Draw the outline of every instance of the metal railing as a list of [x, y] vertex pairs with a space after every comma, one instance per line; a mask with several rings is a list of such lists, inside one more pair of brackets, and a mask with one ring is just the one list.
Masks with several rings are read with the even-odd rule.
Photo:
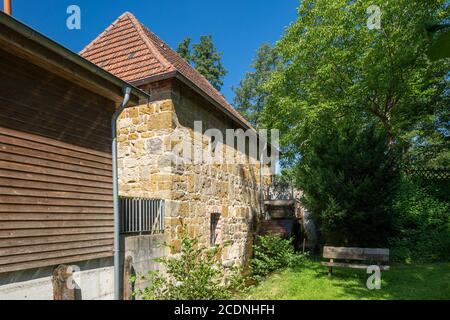
[[119, 197], [120, 218], [121, 216], [120, 227], [121, 233], [126, 234], [142, 234], [146, 233], [151, 234], [160, 234], [164, 233], [164, 222], [165, 200], [159, 200], [139, 198], [135, 198]]
[[279, 183], [277, 184], [273, 184], [269, 185], [266, 189], [265, 195], [265, 200], [294, 200], [294, 190], [293, 186], [288, 184], [283, 183]]

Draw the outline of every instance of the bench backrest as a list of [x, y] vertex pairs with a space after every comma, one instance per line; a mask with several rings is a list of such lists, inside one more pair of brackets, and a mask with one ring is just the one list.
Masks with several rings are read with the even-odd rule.
[[351, 260], [370, 261], [385, 262], [389, 262], [389, 249], [379, 248], [361, 248], [339, 247], [333, 247], [325, 246], [323, 252], [323, 257], [330, 259], [342, 259]]

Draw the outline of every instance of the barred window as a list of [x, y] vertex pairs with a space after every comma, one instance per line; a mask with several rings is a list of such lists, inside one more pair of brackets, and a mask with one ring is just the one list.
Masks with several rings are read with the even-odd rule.
[[160, 234], [164, 233], [164, 218], [165, 200], [159, 200], [139, 198], [120, 197], [119, 201], [120, 208], [119, 206], [121, 221], [120, 220], [121, 229], [121, 233], [126, 234], [136, 234], [134, 233], [142, 234], [146, 233], [153, 234]]

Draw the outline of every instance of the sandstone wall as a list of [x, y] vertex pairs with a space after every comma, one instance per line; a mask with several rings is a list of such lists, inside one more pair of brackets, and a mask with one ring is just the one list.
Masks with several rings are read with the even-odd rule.
[[[187, 139], [193, 142], [195, 137], [201, 137], [201, 142], [192, 147], [192, 151], [208, 146], [211, 142], [211, 137], [203, 134], [207, 129], [216, 128], [223, 132], [236, 126], [233, 122], [219, 112], [212, 111], [211, 107], [194, 94], [178, 88], [161, 100], [155, 101], [147, 105], [127, 109], [121, 116], [118, 123], [118, 136], [120, 195], [127, 196], [166, 199], [166, 215], [165, 220], [167, 241], [177, 249], [180, 245], [181, 219], [190, 235], [199, 236], [203, 245], [210, 245], [211, 213], [220, 213], [220, 218], [216, 231], [217, 235], [216, 243], [231, 242], [230, 246], [226, 247], [222, 256], [224, 263], [230, 265], [236, 263], [243, 266], [251, 253], [256, 224], [260, 210], [259, 179], [259, 165], [249, 164], [248, 157], [237, 152], [234, 156], [241, 160], [239, 164], [219, 163], [193, 163], [180, 157], [185, 149], [179, 149]], [[199, 135], [194, 135], [194, 121], [202, 120], [203, 132]], [[230, 146], [222, 145], [223, 152], [234, 150]]]

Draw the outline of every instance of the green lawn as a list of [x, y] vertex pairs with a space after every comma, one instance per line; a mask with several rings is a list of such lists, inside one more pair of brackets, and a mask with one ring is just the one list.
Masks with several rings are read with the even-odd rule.
[[304, 266], [283, 271], [272, 275], [265, 281], [257, 287], [251, 288], [248, 294], [239, 298], [259, 300], [332, 300], [361, 299], [389, 299], [393, 300], [410, 299], [450, 299], [450, 263], [431, 264], [410, 266], [396, 265], [392, 266], [390, 271], [383, 272], [381, 290], [367, 290], [366, 283], [368, 276], [364, 270], [334, 268], [332, 278], [327, 277], [327, 268], [321, 266], [320, 262], [308, 261]]

